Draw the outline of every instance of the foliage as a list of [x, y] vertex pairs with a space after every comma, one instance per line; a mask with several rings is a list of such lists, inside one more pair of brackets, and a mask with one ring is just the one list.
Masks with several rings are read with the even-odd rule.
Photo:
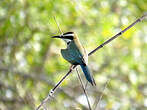
[[[62, 78], [68, 70], [70, 64], [63, 59], [60, 54], [60, 49], [65, 48], [65, 44], [59, 40], [51, 39], [51, 36], [60, 34], [56, 24], [53, 18], [55, 16], [63, 32], [72, 31], [76, 32], [85, 48], [89, 52], [96, 47], [115, 34], [142, 15], [147, 9], [147, 0], [92, 0], [25, 0], [1, 0], [0, 3], [0, 109], [5, 110], [14, 110], [18, 109], [23, 110], [28, 110], [35, 109], [38, 105], [48, 93], [51, 88]], [[98, 99], [102, 91], [107, 80], [110, 80], [98, 107], [102, 110], [145, 110], [147, 106], [147, 49], [147, 22], [143, 21], [135, 26], [120, 37], [89, 57], [89, 66], [95, 78], [97, 85], [96, 89], [88, 84], [88, 93], [92, 102]], [[79, 108], [85, 110], [89, 109], [85, 106], [88, 103], [83, 100], [84, 95], [77, 77], [75, 70], [62, 84], [60, 89], [58, 89], [53, 100], [46, 105], [48, 109], [55, 110], [62, 110]], [[82, 71], [81, 73], [83, 80], [85, 81]]]

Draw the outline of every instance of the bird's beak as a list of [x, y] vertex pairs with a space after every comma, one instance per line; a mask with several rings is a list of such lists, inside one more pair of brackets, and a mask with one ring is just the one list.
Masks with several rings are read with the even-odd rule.
[[63, 38], [63, 35], [59, 35], [61, 36], [52, 36], [52, 38]]

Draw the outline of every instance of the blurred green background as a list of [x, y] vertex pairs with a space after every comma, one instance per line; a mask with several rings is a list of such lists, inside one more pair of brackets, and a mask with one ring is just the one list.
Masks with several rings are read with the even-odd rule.
[[[57, 26], [53, 18], [55, 16], [63, 32], [72, 31], [76, 32], [81, 42], [88, 52], [89, 52], [109, 38], [114, 35], [134, 21], [144, 13], [147, 9], [147, 0], [0, 0], [0, 110], [32, 110], [36, 108], [43, 99], [47, 96], [49, 91], [67, 72], [70, 64], [61, 57], [60, 50], [62, 48], [66, 48], [65, 44], [62, 40], [51, 39], [51, 36], [60, 34]], [[93, 74], [97, 84], [97, 88], [88, 85], [87, 89], [92, 106], [94, 101], [99, 99], [102, 92], [103, 92], [103, 96], [99, 104], [99, 110], [147, 110], [147, 21], [145, 20], [136, 25], [120, 37], [110, 43], [89, 57], [89, 66]], [[74, 110], [78, 109], [83, 110], [88, 110], [87, 103], [75, 71], [73, 71], [57, 90], [55, 93], [55, 97], [51, 101], [46, 103], [46, 108], [49, 110]], [[82, 72], [80, 71], [84, 84], [86, 81]], [[104, 92], [103, 91], [104, 86], [109, 79], [109, 82]]]

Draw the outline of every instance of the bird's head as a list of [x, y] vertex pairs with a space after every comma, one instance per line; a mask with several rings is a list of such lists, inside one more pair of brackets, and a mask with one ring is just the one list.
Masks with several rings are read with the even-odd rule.
[[76, 37], [74, 32], [67, 32], [60, 35], [51, 37], [54, 38], [59, 38], [63, 40], [68, 44], [74, 39], [76, 38], [74, 37]]

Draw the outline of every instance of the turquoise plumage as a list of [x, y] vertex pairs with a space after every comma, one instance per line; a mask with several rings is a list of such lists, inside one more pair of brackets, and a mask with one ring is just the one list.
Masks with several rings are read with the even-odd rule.
[[83, 71], [86, 78], [92, 85], [96, 85], [96, 84], [92, 75], [87, 65], [88, 65], [88, 56], [85, 49], [84, 48], [80, 43], [79, 39], [78, 38], [75, 34], [74, 32], [69, 32], [65, 33], [63, 35], [57, 36], [53, 36], [53, 38], [60, 38], [64, 40], [67, 44], [67, 48], [65, 49], [61, 49], [61, 53], [64, 59], [71, 63], [71, 64], [76, 65], [80, 65], [82, 69], [82, 71]]

